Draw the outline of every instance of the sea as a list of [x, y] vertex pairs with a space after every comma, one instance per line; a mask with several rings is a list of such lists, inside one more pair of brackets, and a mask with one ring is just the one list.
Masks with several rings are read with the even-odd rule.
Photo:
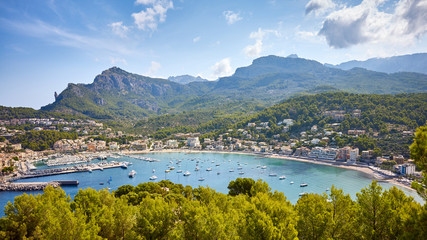
[[[272, 190], [282, 192], [292, 204], [296, 203], [300, 197], [301, 193], [328, 193], [332, 185], [348, 193], [355, 201], [357, 192], [366, 187], [372, 182], [373, 178], [369, 175], [359, 171], [292, 160], [280, 159], [254, 155], [223, 153], [211, 153], [158, 152], [156, 153], [138, 154], [134, 156], [145, 156], [159, 161], [150, 162], [128, 156], [122, 156], [118, 159], [110, 158], [103, 161], [125, 161], [131, 163], [127, 169], [119, 168], [113, 168], [88, 172], [80, 172], [17, 180], [17, 182], [47, 182], [55, 180], [79, 180], [79, 186], [63, 186], [64, 191], [73, 198], [80, 189], [92, 188], [99, 190], [105, 188], [112, 192], [122, 185], [137, 185], [145, 182], [167, 180], [184, 185], [189, 185], [195, 188], [201, 186], [211, 188], [218, 192], [228, 193], [227, 187], [230, 181], [240, 178], [251, 178], [256, 180], [260, 179], [268, 183]], [[13, 202], [14, 198], [25, 192], [0, 192], [0, 206], [2, 210], [8, 202]], [[395, 185], [407, 195], [412, 196], [417, 202], [424, 203], [415, 191]], [[388, 182], [378, 182], [385, 189], [395, 186]], [[50, 167], [41, 163], [36, 165], [38, 169], [45, 169]], [[130, 178], [128, 173], [133, 170], [137, 171], [135, 177]], [[43, 191], [31, 191], [26, 194], [39, 194]], [[190, 176], [183, 176], [186, 171], [190, 172]], [[0, 211], [0, 216], [4, 216], [4, 211]], [[154, 180], [149, 179], [154, 176], [158, 177]], [[165, 172], [172, 167], [176, 169]], [[97, 159], [91, 163], [98, 163]], [[308, 186], [300, 187], [304, 183]], [[200, 168], [197, 172], [195, 167]]]

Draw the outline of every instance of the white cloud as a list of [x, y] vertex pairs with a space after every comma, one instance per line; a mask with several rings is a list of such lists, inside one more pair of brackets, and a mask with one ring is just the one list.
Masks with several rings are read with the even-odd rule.
[[305, 9], [305, 14], [307, 15], [311, 13], [313, 13], [317, 16], [325, 14], [328, 11], [336, 7], [336, 4], [331, 0], [311, 0], [306, 4]]
[[123, 22], [115, 22], [108, 25], [112, 28], [112, 32], [117, 35], [121, 37], [121, 38], [125, 38], [128, 36], [126, 35], [129, 29], [127, 26], [123, 25]]
[[127, 61], [125, 59], [117, 57], [110, 57], [110, 61], [112, 65], [115, 65], [119, 63], [120, 65], [120, 63], [126, 65], [127, 65]]
[[220, 77], [227, 76], [232, 74], [232, 69], [229, 58], [225, 58], [220, 61], [214, 64], [211, 69], [213, 70], [213, 75], [216, 77]]
[[153, 61], [152, 60], [151, 65], [148, 71], [148, 75], [151, 76], [155, 74], [161, 67], [161, 64], [157, 62]]
[[200, 41], [201, 37], [200, 36], [196, 36], [198, 37], [193, 38], [193, 43], [195, 43], [199, 41]]
[[364, 0], [361, 4], [351, 7], [344, 7], [329, 14], [325, 19], [319, 34], [324, 36], [328, 44], [334, 48], [346, 48], [354, 45], [366, 43], [380, 43], [402, 45], [409, 45], [415, 42], [415, 40], [423, 36], [427, 31], [427, 0], [399, 0], [395, 5], [391, 5], [394, 11], [388, 12], [381, 11], [381, 7], [390, 0]]
[[137, 4], [146, 5], [150, 6], [143, 10], [138, 13], [134, 13], [131, 15], [134, 19], [134, 21], [138, 28], [144, 30], [156, 30], [159, 22], [160, 24], [166, 20], [166, 13], [168, 10], [173, 8], [173, 2], [169, 0], [138, 0], [134, 3]]
[[232, 11], [224, 11], [223, 14], [226, 20], [229, 25], [234, 24], [234, 23], [243, 19], [244, 18], [240, 17], [240, 13], [235, 13]]
[[96, 38], [78, 34], [68, 31], [65, 29], [54, 26], [37, 19], [31, 19], [31, 21], [23, 22], [18, 22], [0, 18], [0, 23], [14, 31], [20, 34], [38, 38], [46, 42], [56, 45], [88, 50], [88, 51], [101, 50], [118, 54], [130, 54], [133, 52], [125, 46], [102, 38]]
[[264, 30], [260, 28], [255, 32], [251, 32], [249, 38], [254, 39], [255, 43], [253, 45], [249, 45], [244, 48], [244, 52], [247, 56], [252, 58], [260, 56], [261, 53], [263, 49], [263, 43], [264, 39], [267, 35], [272, 34], [276, 36], [276, 37], [280, 37], [280, 33], [276, 30], [272, 30], [268, 29]]

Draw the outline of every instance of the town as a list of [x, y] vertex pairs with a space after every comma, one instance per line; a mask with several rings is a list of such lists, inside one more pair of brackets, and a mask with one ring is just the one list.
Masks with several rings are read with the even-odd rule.
[[[151, 137], [131, 134], [126, 134], [121, 131], [116, 132], [100, 123], [90, 120], [79, 120], [68, 121], [53, 118], [47, 119], [30, 118], [30, 119], [0, 120], [0, 162], [2, 182], [20, 172], [30, 171], [33, 162], [43, 161], [54, 166], [78, 163], [79, 159], [87, 159], [87, 155], [93, 157], [95, 153], [124, 153], [173, 150], [178, 151], [198, 151], [239, 152], [262, 155], [290, 157], [339, 165], [347, 165], [361, 167], [368, 167], [378, 173], [381, 178], [396, 178], [402, 183], [409, 185], [411, 180], [421, 177], [421, 173], [416, 170], [416, 165], [410, 160], [401, 155], [384, 155], [378, 156], [373, 149], [359, 151], [359, 148], [350, 146], [338, 147], [335, 142], [338, 137], [356, 137], [366, 134], [366, 131], [357, 129], [349, 130], [345, 133], [336, 131], [341, 123], [326, 124], [323, 129], [314, 124], [309, 130], [300, 132], [298, 137], [292, 138], [287, 141], [282, 140], [279, 134], [275, 135], [270, 139], [260, 139], [259, 134], [270, 129], [269, 122], [249, 122], [245, 128], [235, 129], [229, 129], [224, 133], [215, 138], [208, 138], [199, 133], [177, 133], [165, 139], [157, 140]], [[14, 143], [10, 141], [13, 137], [25, 134], [29, 131], [51, 131], [76, 133], [78, 137], [74, 139], [59, 139], [48, 149], [37, 151], [22, 147], [22, 143]], [[283, 119], [276, 124], [281, 127], [283, 133], [287, 133], [294, 123], [293, 119]], [[339, 121], [344, 119], [344, 111], [327, 111], [323, 114]], [[415, 133], [411, 131], [401, 131], [404, 136], [411, 137]], [[354, 110], [352, 114], [356, 117], [360, 116], [360, 110]], [[56, 164], [52, 164], [52, 159], [56, 160]]]

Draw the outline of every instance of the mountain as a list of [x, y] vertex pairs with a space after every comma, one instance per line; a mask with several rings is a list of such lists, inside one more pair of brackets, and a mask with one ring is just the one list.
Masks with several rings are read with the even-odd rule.
[[156, 78], [151, 78], [129, 73], [117, 67], [114, 67], [104, 71], [94, 79], [93, 84], [74, 84], [70, 83], [66, 89], [56, 98], [55, 102], [41, 108], [44, 110], [71, 113], [79, 112], [91, 117], [99, 119], [129, 118], [136, 119], [150, 115], [162, 113], [162, 107], [168, 108], [173, 105], [173, 101], [179, 101], [179, 98], [186, 98], [197, 94], [194, 90], [186, 86], [168, 80]]
[[221, 78], [216, 81], [201, 81], [191, 82], [184, 85], [166, 79], [152, 78], [130, 73], [116, 67], [111, 68], [96, 76], [92, 84], [69, 84], [65, 90], [57, 96], [55, 102], [42, 108], [42, 110], [69, 113], [80, 113], [96, 119], [112, 119], [135, 120], [150, 116], [160, 115], [166, 113], [177, 113], [196, 110], [213, 111], [244, 112], [247, 106], [268, 106], [295, 95], [342, 91], [357, 93], [397, 94], [398, 93], [427, 92], [427, 75], [418, 73], [410, 73], [404, 72], [391, 74], [372, 71], [361, 68], [355, 68], [348, 70], [327, 67], [316, 61], [299, 58], [294, 55], [290, 57], [267, 56], [256, 59], [249, 66], [238, 68], [232, 76]]
[[195, 77], [190, 75], [182, 75], [180, 76], [171, 76], [167, 79], [169, 80], [178, 83], [183, 84], [187, 84], [193, 82], [204, 82], [209, 80], [202, 78], [199, 76]]
[[427, 74], [427, 53], [417, 53], [417, 54], [397, 56], [386, 58], [372, 58], [365, 61], [353, 61], [345, 62], [335, 66], [336, 67], [344, 70], [348, 70], [356, 67], [376, 71], [388, 73], [403, 72], [415, 72], [420, 73]]

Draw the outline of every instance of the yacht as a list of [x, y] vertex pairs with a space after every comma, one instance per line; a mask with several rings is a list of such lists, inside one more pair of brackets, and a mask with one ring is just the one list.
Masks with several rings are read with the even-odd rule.
[[241, 172], [238, 173], [241, 175], [243, 175], [245, 173], [241, 171]]
[[172, 166], [173, 167], [169, 167], [170, 170], [174, 170], [176, 168]]
[[197, 180], [200, 181], [204, 181], [206, 179], [202, 177], [201, 177]]
[[300, 187], [307, 187], [309, 185], [307, 183], [304, 183], [300, 184]]
[[212, 171], [212, 167], [211, 169], [210, 167], [205, 170], [207, 171]]
[[307, 194], [306, 192], [303, 192], [299, 193], [299, 196], [303, 196]]
[[291, 181], [290, 184], [294, 184], [294, 181]]
[[154, 175], [149, 178], [151, 180], [156, 180], [157, 178], [158, 177]]
[[177, 170], [177, 173], [182, 173], [182, 170]]
[[229, 172], [234, 172], [234, 169], [230, 169]]
[[261, 166], [261, 169], [266, 169], [268, 167], [264, 165], [265, 166]]
[[192, 174], [188, 171], [187, 171], [182, 175], [186, 176], [190, 176]]
[[270, 173], [269, 176], [274, 177], [278, 175], [275, 173]]
[[131, 178], [135, 177], [136, 173], [136, 172], [137, 171], [133, 170], [129, 172], [129, 177]]
[[123, 162], [125, 163], [122, 163], [121, 168], [125, 169], [129, 168], [128, 167], [127, 163]]
[[281, 176], [280, 175], [279, 180], [283, 180], [286, 179], [286, 176]]

